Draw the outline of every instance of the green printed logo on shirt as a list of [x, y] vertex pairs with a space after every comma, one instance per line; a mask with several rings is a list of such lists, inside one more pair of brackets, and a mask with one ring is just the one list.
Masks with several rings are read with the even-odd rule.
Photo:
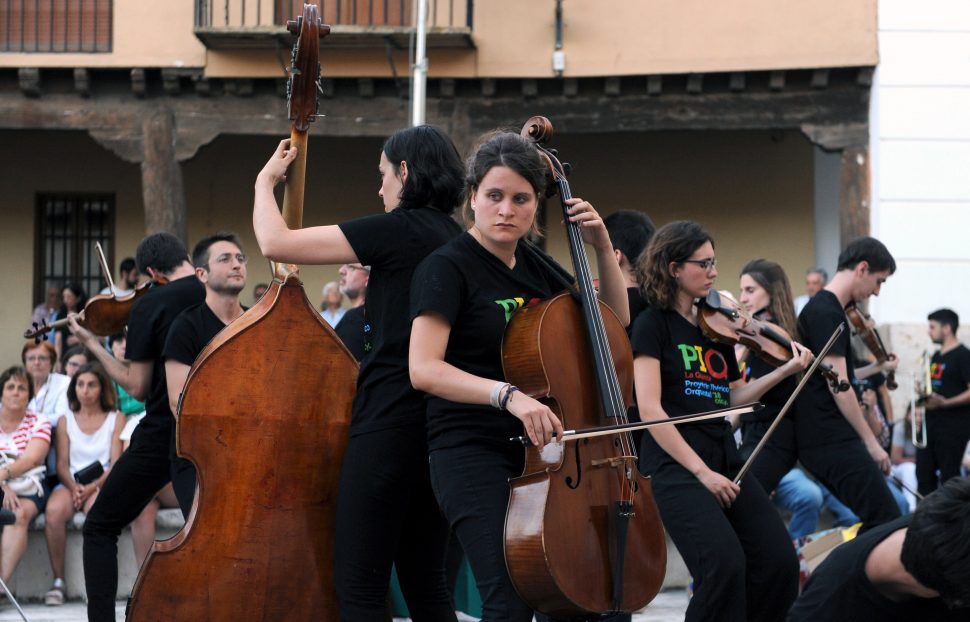
[[519, 296], [514, 298], [501, 300], [496, 300], [495, 303], [502, 307], [505, 313], [505, 322], [508, 323], [513, 313], [525, 305], [525, 300]]
[[723, 356], [718, 351], [708, 348], [706, 351], [702, 346], [686, 344], [677, 344], [683, 358], [685, 371], [694, 371], [697, 365], [696, 371], [700, 373], [707, 374], [716, 379], [724, 379], [728, 377], [727, 364]]

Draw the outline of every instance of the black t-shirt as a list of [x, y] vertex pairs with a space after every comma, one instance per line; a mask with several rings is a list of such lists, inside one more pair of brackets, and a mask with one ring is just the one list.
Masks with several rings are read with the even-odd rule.
[[163, 358], [173, 360], [183, 364], [191, 366], [207, 344], [226, 326], [214, 313], [204, 301], [203, 303], [189, 308], [180, 313], [171, 326], [163, 351]]
[[174, 423], [168, 399], [163, 352], [170, 327], [178, 315], [187, 308], [204, 302], [205, 288], [194, 274], [172, 281], [166, 285], [152, 287], [148, 293], [134, 303], [129, 319], [125, 358], [135, 362], [153, 362], [153, 369], [150, 393], [146, 401], [146, 421], [155, 420], [166, 425]]
[[367, 352], [367, 344], [365, 340], [365, 334], [368, 328], [365, 322], [365, 307], [362, 305], [350, 309], [345, 313], [334, 329], [345, 345], [351, 352], [359, 363]]
[[412, 277], [416, 266], [430, 253], [461, 233], [461, 229], [451, 217], [433, 208], [396, 209], [389, 213], [369, 216], [345, 222], [339, 226], [362, 264], [371, 266], [366, 303], [367, 322], [370, 329], [365, 338], [365, 353], [359, 373], [351, 427], [351, 435], [401, 426], [424, 425], [425, 407], [422, 395], [411, 387], [408, 372], [408, 349], [410, 326], [408, 310]]
[[631, 320], [626, 330], [629, 338], [632, 338], [633, 329], [634, 323], [639, 314], [646, 310], [649, 306], [638, 287], [631, 287], [627, 289], [630, 316]]
[[[413, 318], [427, 311], [438, 313], [452, 326], [445, 355], [445, 362], [474, 375], [499, 380], [504, 379], [501, 354], [501, 347], [506, 327], [514, 312], [550, 296], [563, 289], [563, 279], [571, 280], [570, 276], [555, 264], [550, 265], [541, 260], [537, 252], [520, 244], [515, 253], [516, 264], [510, 269], [466, 233], [426, 258], [415, 272], [411, 296], [411, 314]], [[509, 412], [496, 410], [489, 405], [463, 404], [428, 395], [428, 448], [433, 450], [473, 443], [509, 446], [508, 438], [524, 434], [521, 422]]]
[[[811, 376], [797, 401], [793, 418], [797, 437], [801, 445], [814, 446], [860, 438], [839, 409], [823, 375], [816, 373]], [[810, 299], [798, 318], [797, 325], [803, 344], [817, 355], [827, 342], [838, 325], [846, 322], [845, 311], [834, 294], [823, 289]], [[832, 346], [829, 355], [845, 357], [849, 383], [855, 382], [854, 367], [850, 344], [850, 331], [845, 329]]]
[[[748, 423], [759, 422], [763, 423], [773, 421], [776, 416], [797, 387], [796, 376], [792, 375], [785, 378], [763, 394], [760, 400], [764, 408], [756, 412], [743, 414], [740, 418], [743, 426]], [[749, 351], [744, 362], [744, 376], [748, 381], [763, 377], [778, 368], [767, 362], [755, 353]], [[792, 417], [791, 409], [785, 417]]]
[[907, 527], [911, 519], [910, 515], [878, 526], [837, 547], [811, 575], [802, 593], [789, 612], [788, 622], [895, 622], [921, 622], [926, 621], [943, 622], [966, 620], [970, 617], [970, 609], [948, 611], [939, 598], [927, 599], [914, 598], [903, 602], [893, 602], [878, 592], [865, 573], [865, 566], [870, 554], [877, 545], [898, 530]]
[[[942, 355], [938, 350], [932, 357], [930, 363], [930, 371], [932, 390], [946, 398], [952, 397], [966, 391], [970, 382], [970, 349], [961, 344]], [[951, 422], [958, 425], [970, 425], [970, 404], [953, 408], [927, 409], [927, 424], [945, 425]]]
[[[730, 383], [741, 378], [732, 347], [709, 340], [701, 330], [675, 311], [649, 308], [638, 316], [634, 324], [632, 345], [634, 356], [648, 356], [660, 361], [661, 383], [661, 405], [668, 416], [672, 417], [730, 407]], [[696, 451], [700, 442], [712, 440], [723, 444], [731, 435], [730, 426], [724, 418], [678, 425], [678, 430]], [[643, 434], [641, 458], [641, 470], [648, 473], [653, 472], [663, 463], [672, 459], [657, 445], [651, 434]]]

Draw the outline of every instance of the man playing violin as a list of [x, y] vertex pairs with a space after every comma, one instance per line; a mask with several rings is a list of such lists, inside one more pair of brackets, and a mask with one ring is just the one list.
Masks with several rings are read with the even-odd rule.
[[205, 289], [196, 277], [184, 245], [172, 234], [163, 232], [150, 235], [139, 243], [136, 253], [137, 268], [157, 283], [168, 283], [154, 288], [134, 303], [128, 321], [128, 336], [124, 360], [117, 359], [105, 349], [100, 339], [79, 324], [76, 314], [70, 318], [70, 329], [94, 355], [113, 379], [135, 398], [146, 402], [146, 416], [135, 430], [130, 446], [113, 467], [86, 519], [83, 530], [84, 540], [83, 554], [89, 622], [114, 622], [118, 574], [117, 557], [117, 541], [122, 529], [134, 520], [148, 503], [171, 478], [170, 444], [173, 437], [174, 419], [170, 410], [162, 350], [172, 322], [181, 311], [204, 300]]
[[[816, 375], [810, 378], [798, 402], [794, 417], [797, 455], [804, 465], [863, 520], [864, 530], [900, 517], [900, 511], [886, 485], [882, 473], [889, 473], [890, 459], [874, 435], [853, 392], [834, 392], [822, 376]], [[852, 241], [840, 255], [837, 272], [827, 286], [811, 299], [798, 317], [797, 329], [803, 343], [814, 352], [818, 352], [838, 325], [846, 321], [844, 308], [852, 303], [858, 304], [879, 293], [882, 285], [896, 269], [895, 261], [885, 246], [874, 238], [866, 237]], [[855, 376], [848, 330], [838, 339], [824, 361], [833, 367], [840, 377], [852, 380]], [[894, 370], [897, 362], [893, 359], [876, 365], [880, 370]]]
[[956, 335], [959, 324], [959, 316], [951, 309], [940, 309], [928, 315], [930, 337], [934, 344], [940, 345], [941, 349], [933, 355], [930, 361], [930, 382], [932, 391], [925, 400], [927, 435], [926, 447], [916, 450], [916, 467], [919, 492], [925, 495], [936, 489], [938, 484], [960, 474], [961, 459], [970, 437], [970, 350], [958, 341]]

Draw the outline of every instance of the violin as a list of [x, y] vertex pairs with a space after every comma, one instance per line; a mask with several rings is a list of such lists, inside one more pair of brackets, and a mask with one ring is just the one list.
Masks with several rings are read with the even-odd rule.
[[[871, 325], [871, 318], [859, 309], [854, 302], [845, 308], [846, 315], [852, 325], [869, 350], [875, 358], [877, 363], [883, 363], [896, 358], [895, 354], [888, 352], [878, 333]], [[890, 390], [895, 390], [898, 386], [895, 380], [894, 371], [887, 371], [886, 376], [886, 387]]]
[[[699, 324], [704, 334], [712, 340], [730, 345], [741, 344], [775, 367], [783, 365], [793, 357], [791, 346], [791, 337], [783, 328], [770, 322], [756, 318], [749, 313], [734, 300], [722, 296], [712, 288], [706, 298], [698, 302], [699, 312]], [[848, 381], [839, 378], [837, 372], [828, 364], [820, 363], [819, 368], [834, 392], [848, 391], [850, 387]]]
[[[510, 578], [521, 598], [535, 610], [555, 617], [584, 618], [604, 612], [633, 612], [647, 605], [660, 590], [666, 567], [666, 548], [662, 523], [652, 493], [651, 480], [638, 472], [636, 451], [628, 433], [616, 434], [615, 428], [609, 434], [572, 443], [550, 443], [541, 450], [527, 447], [524, 474], [510, 480], [511, 491], [505, 526], [505, 559]], [[579, 227], [564, 216], [578, 288], [516, 312], [507, 326], [501, 350], [506, 379], [527, 394], [546, 403], [562, 420], [564, 427], [586, 428], [627, 422], [627, 407], [632, 403], [633, 359], [626, 331], [609, 307], [597, 300]], [[552, 136], [552, 124], [543, 117], [531, 117], [521, 134], [533, 141], [564, 204], [571, 196], [562, 164], [540, 144]]]
[[[118, 297], [113, 293], [96, 295], [89, 299], [78, 319], [79, 324], [97, 336], [104, 337], [121, 332], [127, 325], [129, 316], [134, 303], [148, 292], [153, 285], [153, 281], [146, 281], [132, 292], [124, 296]], [[36, 343], [46, 339], [49, 331], [68, 325], [68, 317], [58, 319], [53, 322], [33, 323], [31, 328], [24, 332], [24, 339], [34, 339]], [[158, 277], [159, 284], [166, 282], [164, 278]]]

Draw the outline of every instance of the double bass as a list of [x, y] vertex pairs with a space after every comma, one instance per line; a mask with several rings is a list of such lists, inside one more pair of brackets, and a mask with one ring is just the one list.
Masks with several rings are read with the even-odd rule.
[[[650, 479], [639, 474], [635, 449], [628, 432], [564, 443], [549, 443], [541, 451], [528, 446], [523, 474], [511, 480], [511, 495], [505, 525], [505, 557], [510, 577], [521, 598], [536, 610], [559, 618], [639, 610], [651, 601], [661, 587], [666, 567], [666, 547], [662, 523], [652, 495]], [[575, 292], [561, 294], [540, 304], [519, 310], [511, 319], [503, 340], [502, 357], [506, 379], [524, 392], [548, 405], [567, 427], [586, 428], [627, 422], [626, 411], [632, 403], [633, 368], [631, 348], [624, 328], [608, 306], [597, 300], [579, 227], [565, 218], [578, 287]], [[551, 138], [552, 126], [544, 117], [530, 117], [521, 133], [533, 141], [546, 162], [564, 206], [571, 195], [561, 162], [540, 144]]]
[[[340, 469], [347, 442], [357, 369], [356, 361], [306, 297], [296, 265], [276, 264], [270, 290], [250, 309], [224, 329], [204, 348], [192, 367], [179, 402], [177, 432], [178, 453], [194, 463], [198, 472], [198, 493], [185, 525], [172, 539], [156, 543], [142, 567], [134, 587], [128, 620], [250, 620], [339, 620], [333, 576], [335, 506]], [[288, 172], [282, 215], [290, 228], [301, 227], [307, 130], [316, 113], [319, 38], [330, 30], [318, 18], [316, 5], [306, 4], [302, 18], [287, 25], [300, 36], [293, 53], [290, 92], [291, 140], [300, 153]]]

